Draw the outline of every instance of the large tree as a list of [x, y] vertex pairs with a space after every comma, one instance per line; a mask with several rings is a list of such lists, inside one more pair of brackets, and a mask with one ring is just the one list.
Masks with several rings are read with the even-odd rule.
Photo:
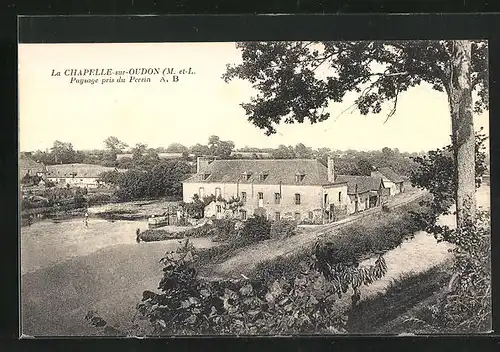
[[[342, 102], [348, 92], [356, 92], [358, 96], [351, 108], [358, 108], [361, 114], [381, 113], [388, 104], [387, 119], [395, 113], [400, 93], [425, 82], [437, 90], [447, 94], [452, 124], [452, 140], [457, 183], [456, 195], [457, 219], [459, 227], [475, 220], [474, 142], [473, 111], [479, 112], [488, 107], [488, 81], [487, 42], [461, 40], [433, 41], [408, 41], [314, 42], [248, 42], [236, 44], [242, 54], [243, 63], [228, 66], [223, 78], [227, 81], [238, 78], [249, 81], [259, 93], [248, 102], [242, 104], [250, 121], [270, 135], [276, 133], [276, 126], [281, 123], [301, 123], [308, 119], [311, 124], [326, 120], [331, 116], [326, 110], [331, 102]], [[476, 99], [473, 105], [473, 91]]]
[[179, 143], [172, 143], [166, 148], [166, 152], [171, 153], [182, 153], [189, 152], [189, 148]]
[[232, 155], [231, 154], [235, 147], [235, 144], [231, 141], [223, 141], [217, 136], [213, 135], [209, 137], [208, 145], [209, 149], [211, 155], [214, 156], [222, 158], [228, 158]]
[[104, 144], [106, 148], [106, 149], [115, 154], [123, 152], [126, 147], [127, 149], [128, 145], [120, 140], [116, 137], [114, 136], [110, 136], [104, 140]]
[[51, 149], [51, 153], [53, 157], [54, 163], [59, 164], [64, 164], [73, 163], [77, 162], [77, 154], [73, 147], [72, 143], [66, 142], [62, 142], [57, 140], [53, 142], [53, 146]]

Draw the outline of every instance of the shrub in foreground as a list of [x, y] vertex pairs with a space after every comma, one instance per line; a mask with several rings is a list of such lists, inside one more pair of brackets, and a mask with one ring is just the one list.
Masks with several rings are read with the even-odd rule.
[[267, 220], [265, 216], [255, 216], [248, 219], [245, 223], [241, 233], [241, 236], [251, 241], [251, 242], [255, 242], [265, 240], [270, 238], [271, 225], [271, 221]]
[[290, 237], [296, 234], [297, 225], [295, 221], [287, 220], [277, 220], [279, 221], [275, 221], [271, 224], [270, 231], [270, 237], [274, 239], [282, 239]]
[[[351, 289], [353, 290], [353, 304], [359, 300], [359, 287], [364, 284], [368, 285], [385, 274], [386, 269], [384, 260], [381, 256], [374, 265], [369, 267], [360, 267], [344, 265], [331, 266], [327, 271], [320, 270], [317, 261], [312, 257], [300, 263], [301, 273], [291, 277], [284, 277], [267, 284], [259, 280], [232, 280], [210, 281], [198, 277], [196, 267], [197, 251], [187, 240], [184, 245], [162, 259], [164, 275], [159, 285], [162, 294], [144, 291], [142, 302], [137, 307], [143, 318], [148, 320], [151, 328], [148, 334], [155, 336], [169, 335], [225, 334], [270, 335], [312, 333], [345, 333], [344, 325], [345, 321], [334, 312], [335, 307], [334, 302]], [[107, 326], [101, 322], [99, 326]]]

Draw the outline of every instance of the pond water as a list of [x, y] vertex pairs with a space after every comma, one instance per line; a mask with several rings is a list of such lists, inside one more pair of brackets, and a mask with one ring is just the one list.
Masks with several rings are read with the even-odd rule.
[[147, 229], [147, 221], [110, 221], [99, 219], [90, 219], [87, 228], [82, 218], [56, 222], [49, 220], [38, 221], [28, 227], [22, 227], [20, 235], [21, 257], [21, 273], [30, 272], [62, 261], [71, 258], [89, 254], [106, 247], [118, 244], [134, 244], [136, 239], [136, 229], [138, 228], [142, 231]]
[[[184, 241], [174, 240], [146, 243], [136, 243], [136, 229], [147, 230], [147, 221], [109, 221], [98, 219], [90, 219], [87, 228], [81, 218], [57, 223], [50, 221], [41, 221], [21, 230], [21, 310], [22, 332], [27, 335], [50, 336], [69, 336], [92, 335], [98, 332], [83, 319], [88, 310], [98, 310], [109, 323], [118, 325], [130, 322], [136, 312], [135, 307], [140, 300], [144, 290], [155, 290], [162, 276], [162, 265], [159, 261], [167, 251], [175, 250]], [[217, 244], [206, 238], [197, 238], [191, 240], [196, 248], [207, 248]]]

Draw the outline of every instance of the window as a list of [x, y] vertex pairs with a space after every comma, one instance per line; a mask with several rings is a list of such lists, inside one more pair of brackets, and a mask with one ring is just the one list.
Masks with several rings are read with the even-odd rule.
[[301, 199], [300, 194], [295, 194], [295, 203], [296, 205], [300, 205], [301, 203]]
[[216, 199], [220, 197], [221, 195], [221, 190], [218, 186], [216, 189], [215, 187], [215, 195]]
[[242, 220], [246, 220], [247, 218], [247, 212], [245, 210], [241, 210], [241, 218]]
[[263, 193], [262, 192], [258, 192], [258, 199], [262, 200], [263, 198]]
[[275, 215], [275, 220], [278, 221], [280, 220], [280, 212], [276, 212]]
[[221, 213], [222, 209], [221, 205], [216, 205], [216, 211], [217, 213]]
[[259, 176], [259, 180], [262, 181], [266, 180], [266, 179], [268, 175], [266, 174], [260, 174]]
[[298, 212], [297, 211], [294, 215], [294, 219], [297, 221], [300, 221], [301, 217], [301, 214]]
[[241, 192], [241, 199], [244, 204], [247, 200], [247, 193], [245, 192]]
[[202, 199], [204, 196], [204, 189], [205, 188], [201, 187], [199, 189], [199, 194], [198, 194], [200, 199]]
[[301, 174], [303, 173], [300, 174], [296, 174], [296, 182], [299, 182], [303, 180], [305, 176], [305, 174]]
[[313, 220], [314, 216], [313, 212], [311, 211], [309, 211], [308, 214], [309, 219], [312, 220]]
[[324, 197], [324, 204], [327, 205], [328, 203], [328, 194], [325, 194]]
[[342, 196], [342, 192], [339, 192], [338, 195], [338, 201], [341, 202]]
[[275, 204], [280, 204], [280, 200], [281, 196], [280, 193], [275, 193]]

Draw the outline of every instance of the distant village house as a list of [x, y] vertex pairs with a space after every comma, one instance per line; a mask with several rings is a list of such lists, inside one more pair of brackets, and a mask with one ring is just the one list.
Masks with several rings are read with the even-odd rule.
[[45, 177], [47, 170], [46, 166], [43, 163], [37, 162], [30, 158], [26, 157], [21, 157], [19, 160], [19, 167], [20, 177], [22, 178], [26, 176], [32, 176]]
[[96, 188], [100, 186], [104, 186], [105, 184], [99, 180], [100, 175], [105, 172], [114, 171], [119, 171], [118, 169], [111, 167], [107, 167], [91, 164], [59, 164], [57, 165], [51, 165], [47, 166], [47, 179], [55, 184], [59, 186], [64, 186], [90, 188]]

